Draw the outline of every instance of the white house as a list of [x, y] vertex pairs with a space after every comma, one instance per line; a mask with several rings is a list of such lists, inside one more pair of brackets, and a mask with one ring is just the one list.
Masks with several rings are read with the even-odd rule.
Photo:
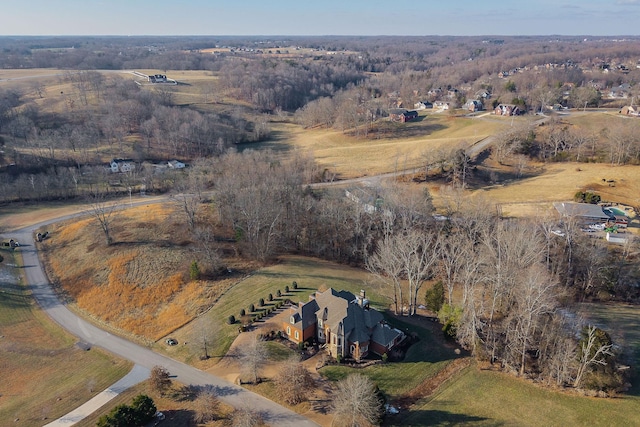
[[177, 160], [172, 160], [168, 161], [168, 167], [171, 169], [181, 169], [185, 168], [185, 164]]
[[135, 170], [135, 162], [131, 159], [113, 159], [110, 163], [110, 169], [112, 173], [123, 172], [121, 173], [130, 172]]

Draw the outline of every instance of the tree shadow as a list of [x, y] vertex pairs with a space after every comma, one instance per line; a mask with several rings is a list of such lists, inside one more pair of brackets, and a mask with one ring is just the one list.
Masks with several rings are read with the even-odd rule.
[[423, 426], [439, 426], [466, 425], [472, 423], [480, 423], [487, 426], [501, 426], [505, 424], [502, 422], [486, 423], [490, 418], [481, 417], [438, 410], [412, 410], [409, 416], [405, 418], [394, 416], [388, 416], [384, 421], [383, 426], [408, 425], [416, 427]]

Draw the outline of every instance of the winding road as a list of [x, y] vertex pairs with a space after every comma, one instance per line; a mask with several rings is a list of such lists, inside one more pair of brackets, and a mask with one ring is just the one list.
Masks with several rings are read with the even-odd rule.
[[165, 367], [177, 381], [188, 385], [211, 386], [222, 401], [238, 409], [247, 408], [260, 413], [268, 425], [290, 427], [318, 426], [317, 424], [298, 414], [276, 403], [225, 380], [175, 360], [105, 331], [77, 316], [60, 301], [47, 278], [38, 256], [34, 241], [34, 231], [40, 227], [72, 217], [78, 214], [58, 218], [10, 232], [12, 237], [21, 243], [19, 250], [23, 259], [25, 279], [32, 290], [34, 299], [50, 317], [82, 342], [92, 346], [100, 347], [116, 355], [129, 360], [142, 367], [150, 369], [157, 365]]

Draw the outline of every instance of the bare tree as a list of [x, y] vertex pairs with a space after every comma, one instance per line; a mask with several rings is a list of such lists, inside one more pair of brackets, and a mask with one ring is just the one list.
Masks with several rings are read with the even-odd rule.
[[433, 274], [433, 269], [437, 259], [437, 252], [435, 248], [437, 244], [438, 234], [433, 231], [421, 231], [411, 230], [404, 235], [402, 241], [397, 240], [398, 257], [403, 267], [405, 277], [408, 282], [409, 297], [409, 315], [413, 315], [416, 313], [418, 293], [424, 284]]
[[387, 236], [379, 242], [375, 252], [366, 259], [366, 268], [371, 273], [387, 288], [391, 288], [393, 291], [394, 314], [399, 314], [399, 306], [404, 304], [402, 281], [403, 267], [396, 252], [396, 248], [399, 243], [397, 241], [403, 238], [400, 236]]
[[220, 402], [213, 388], [205, 388], [200, 390], [197, 397], [194, 402], [194, 411], [195, 409], [194, 420], [197, 423], [206, 423], [218, 419], [220, 408]]
[[239, 356], [242, 367], [242, 374], [250, 378], [253, 384], [259, 383], [259, 375], [262, 365], [267, 358], [267, 350], [264, 342], [255, 335], [248, 342], [239, 348]]
[[309, 371], [300, 361], [299, 357], [293, 356], [286, 361], [280, 369], [275, 379], [278, 393], [280, 397], [289, 404], [296, 405], [307, 400], [309, 395], [315, 387], [315, 383]]
[[603, 340], [600, 336], [604, 333], [594, 326], [589, 325], [584, 330], [579, 351], [579, 365], [573, 385], [577, 388], [581, 386], [585, 374], [591, 366], [599, 365], [604, 366], [608, 364], [608, 359], [614, 356], [612, 349], [612, 345], [609, 340]]
[[465, 264], [465, 262], [470, 255], [469, 250], [470, 248], [468, 244], [469, 240], [459, 233], [455, 233], [438, 240], [436, 250], [438, 254], [438, 269], [444, 280], [447, 290], [447, 298], [449, 306], [453, 304], [453, 296], [454, 284], [460, 270]]
[[378, 425], [382, 409], [380, 400], [374, 383], [366, 376], [359, 374], [352, 374], [343, 380], [339, 381], [333, 396], [332, 406], [334, 415], [332, 425], [338, 427], [344, 426], [353, 427], [361, 427]]
[[113, 220], [115, 219], [114, 214], [118, 208], [118, 202], [108, 202], [106, 192], [96, 190], [89, 194], [88, 198], [90, 205], [90, 211], [97, 220], [106, 240], [107, 245], [111, 245], [113, 242], [113, 238], [111, 233]]
[[223, 265], [223, 259], [219, 244], [216, 240], [216, 238], [212, 228], [209, 225], [197, 226], [194, 232], [194, 236], [196, 243], [196, 251], [203, 255], [206, 262], [206, 268], [213, 273], [218, 272]]
[[512, 312], [511, 326], [507, 331], [507, 347], [511, 350], [511, 354], [519, 354], [520, 375], [524, 375], [526, 368], [526, 359], [527, 353], [534, 341], [534, 336], [542, 326], [545, 315], [552, 313], [557, 304], [555, 288], [556, 284], [543, 267], [537, 263], [526, 271], [526, 276], [517, 281], [518, 288], [515, 292], [515, 308]]
[[243, 408], [236, 410], [233, 414], [232, 419], [232, 423], [233, 427], [260, 427], [265, 425], [263, 418], [259, 413], [249, 408]]
[[194, 320], [194, 326], [192, 332], [191, 331], [190, 345], [193, 350], [200, 353], [200, 359], [203, 360], [209, 359], [210, 356], [209, 351], [215, 340], [216, 336], [216, 329], [206, 322], [206, 316], [200, 316]]
[[150, 373], [150, 379], [149, 379], [152, 389], [161, 393], [163, 396], [167, 390], [171, 387], [172, 383], [169, 373], [167, 369], [161, 366], [156, 365], [152, 369]]

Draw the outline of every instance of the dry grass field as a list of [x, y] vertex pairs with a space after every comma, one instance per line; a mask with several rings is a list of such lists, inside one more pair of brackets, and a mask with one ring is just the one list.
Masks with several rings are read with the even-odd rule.
[[63, 331], [42, 312], [32, 299], [28, 291], [20, 283], [14, 260], [9, 252], [2, 251], [5, 261], [0, 264], [0, 332], [0, 362], [2, 378], [0, 382], [0, 425], [40, 426], [69, 412], [122, 377], [131, 367], [130, 363], [119, 360], [96, 348], [86, 351], [75, 346], [75, 339]]
[[163, 206], [158, 204], [144, 206], [117, 213], [114, 230], [115, 244], [107, 246], [94, 218], [86, 217], [47, 228], [53, 237], [43, 243], [50, 275], [72, 299], [77, 308], [95, 318], [116, 328], [149, 341], [155, 341], [191, 320], [198, 312], [216, 300], [231, 282], [224, 280], [213, 283], [206, 281], [190, 281], [188, 271], [194, 255], [180, 236], [186, 233], [173, 205]]
[[306, 129], [294, 124], [281, 122], [271, 123], [274, 140], [262, 144], [274, 150], [286, 152], [299, 150], [311, 154], [321, 168], [329, 169], [343, 179], [374, 175], [419, 167], [424, 164], [428, 152], [442, 149], [465, 148], [486, 137], [495, 133], [509, 123], [502, 121], [476, 119], [434, 114], [430, 114], [418, 122], [398, 125], [408, 128], [410, 136], [398, 138], [357, 138], [336, 129]]
[[[486, 198], [497, 204], [502, 205], [503, 215], [508, 216], [521, 216], [543, 212], [549, 208], [554, 201], [572, 201], [576, 192], [588, 190], [595, 192], [601, 196], [603, 201], [615, 202], [632, 206], [640, 206], [640, 195], [637, 190], [640, 186], [640, 167], [631, 165], [623, 166], [612, 166], [608, 164], [584, 163], [549, 163], [542, 165], [537, 165], [538, 170], [537, 175], [499, 185], [489, 186], [475, 191], [476, 194]], [[609, 180], [616, 181], [612, 183], [605, 182]]]

